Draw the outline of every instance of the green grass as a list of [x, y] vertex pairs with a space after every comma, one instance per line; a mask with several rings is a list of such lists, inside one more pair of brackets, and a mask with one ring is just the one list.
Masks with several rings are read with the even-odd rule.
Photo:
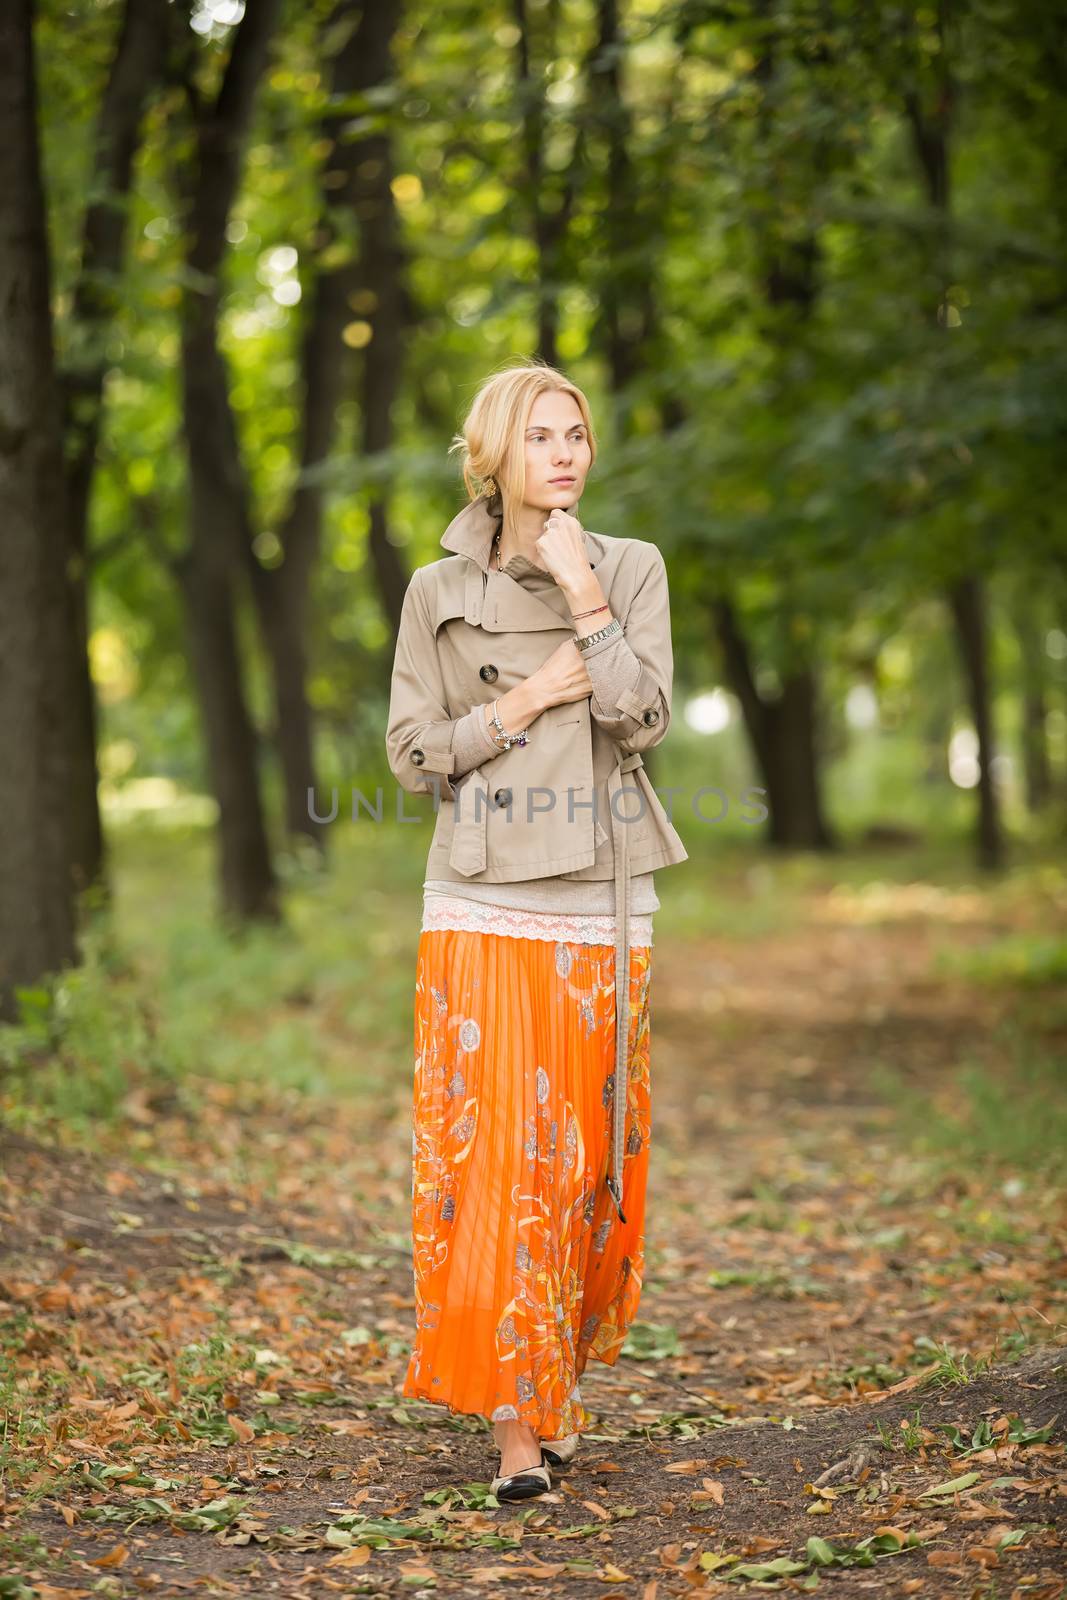
[[[946, 1069], [935, 1095], [918, 1093], [907, 1077], [885, 1062], [871, 1067], [872, 1089], [893, 1107], [896, 1138], [930, 1161], [933, 1175], [993, 1164], [1005, 1168], [1005, 1211], [976, 1221], [975, 1230], [984, 1238], [1011, 1242], [1027, 1234], [1026, 1197], [1011, 1175], [1026, 1172], [1028, 1183], [1067, 1181], [1067, 1063], [1022, 1028], [1008, 1024], [997, 1030], [991, 1042], [998, 1064], [996, 1069], [968, 1054]], [[1013, 1200], [1023, 1207], [1017, 1216], [1010, 1215]]]
[[1025, 932], [1006, 935], [987, 944], [978, 950], [946, 950], [940, 955], [939, 970], [989, 985], [1025, 986], [1035, 988], [1067, 984], [1067, 935], [1041, 935]]
[[116, 1120], [134, 1080], [181, 1095], [187, 1080], [209, 1078], [323, 1097], [406, 1093], [421, 872], [412, 856], [378, 830], [335, 832], [330, 841], [333, 858], [329, 870], [294, 877], [285, 896], [285, 924], [253, 927], [235, 939], [222, 930], [212, 913], [213, 844], [209, 834], [184, 830], [174, 838], [157, 829], [122, 834], [114, 853], [115, 907], [111, 921], [98, 915], [82, 935], [84, 963], [24, 996], [22, 1025], [0, 1029], [0, 1063], [11, 1119], [24, 1125], [56, 1113], [77, 1136], [89, 1139], [98, 1123]]

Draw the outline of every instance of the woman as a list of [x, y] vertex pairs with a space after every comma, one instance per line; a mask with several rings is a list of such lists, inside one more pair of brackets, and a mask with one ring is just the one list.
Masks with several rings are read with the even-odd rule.
[[589, 1356], [614, 1366], [639, 1302], [643, 1271], [643, 1224], [650, 1126], [649, 1019], [654, 869], [688, 857], [643, 769], [639, 752], [661, 741], [669, 726], [673, 667], [666, 571], [655, 544], [590, 533], [575, 515], [597, 448], [583, 392], [553, 368], [532, 361], [496, 373], [479, 389], [458, 438], [470, 501], [441, 537], [447, 556], [415, 571], [404, 599], [394, 662], [386, 742], [391, 770], [405, 790], [435, 794], [436, 825], [428, 856], [416, 974], [412, 1205], [417, 1334], [401, 1393], [490, 1417], [501, 1458], [491, 1489], [500, 1500], [520, 1500], [551, 1489], [550, 1467], [566, 1466], [589, 1419], [578, 1383]]

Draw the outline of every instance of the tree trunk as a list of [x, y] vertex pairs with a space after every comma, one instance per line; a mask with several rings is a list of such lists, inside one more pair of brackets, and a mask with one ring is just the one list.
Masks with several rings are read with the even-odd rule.
[[713, 604], [713, 615], [728, 682], [739, 702], [753, 760], [767, 794], [769, 843], [782, 848], [836, 849], [837, 840], [824, 814], [819, 779], [818, 698], [815, 675], [803, 667], [786, 674], [777, 700], [767, 700], [759, 691], [736, 610], [731, 601], [721, 597]]
[[1022, 686], [1022, 725], [1021, 729], [1022, 763], [1027, 808], [1036, 816], [1047, 807], [1052, 797], [1053, 784], [1047, 732], [1046, 674], [1040, 613], [1036, 598], [1020, 586], [1014, 605], [1015, 629], [1020, 651]]
[[216, 103], [196, 109], [196, 157], [185, 195], [188, 279], [181, 310], [181, 357], [184, 436], [189, 464], [190, 539], [180, 570], [191, 659], [203, 716], [210, 779], [219, 807], [219, 870], [222, 914], [229, 920], [276, 919], [280, 913], [260, 792], [255, 733], [245, 699], [236, 614], [242, 554], [251, 544], [252, 529], [248, 490], [229, 398], [225, 364], [218, 345], [219, 278], [225, 247], [225, 229], [238, 182], [244, 145], [278, 7], [278, 0], [247, 0]]
[[[584, 127], [577, 126], [572, 156], [565, 174], [549, 177], [545, 166], [545, 103], [527, 0], [512, 0], [517, 33], [517, 97], [522, 126], [521, 146], [522, 174], [537, 259], [537, 354], [546, 365], [558, 366], [559, 286], [563, 271], [563, 244], [569, 229], [584, 168]], [[549, 8], [549, 35], [545, 48], [550, 58], [557, 52], [556, 28], [560, 15], [557, 3]], [[594, 46], [591, 61], [598, 53]]]
[[[387, 129], [372, 129], [356, 140], [345, 134], [352, 110], [327, 118], [323, 131], [333, 145], [323, 177], [322, 215], [318, 232], [320, 249], [335, 256], [344, 218], [355, 216], [360, 226], [359, 254], [316, 274], [303, 346], [304, 416], [301, 464], [303, 479], [294, 493], [282, 530], [283, 561], [268, 570], [260, 564], [249, 540], [245, 546], [247, 567], [273, 672], [279, 755], [283, 776], [287, 833], [292, 837], [305, 837], [322, 848], [324, 825], [313, 820], [309, 800], [315, 789], [312, 718], [306, 695], [308, 590], [321, 544], [323, 492], [313, 475], [329, 456], [336, 432], [336, 407], [355, 370], [355, 357], [343, 339], [346, 326], [358, 317], [371, 325], [363, 366], [363, 445], [367, 454], [388, 448], [394, 436], [392, 413], [402, 368], [401, 336], [406, 302], [392, 184], [391, 138]], [[331, 74], [333, 94], [349, 107], [354, 96], [390, 84], [392, 40], [402, 12], [398, 0], [384, 0], [373, 6], [340, 0], [330, 19], [330, 30], [348, 27]], [[384, 500], [376, 495], [371, 501], [370, 555], [383, 605], [395, 632], [407, 582], [396, 547], [388, 541]]]
[[[353, 254], [327, 270], [312, 262], [306, 321], [301, 346], [303, 404], [300, 473], [280, 533], [282, 560], [270, 567], [262, 566], [250, 541], [244, 545], [244, 557], [264, 643], [270, 659], [275, 710], [275, 742], [283, 780], [286, 833], [290, 839], [305, 838], [322, 852], [326, 826], [314, 820], [308, 798], [315, 790], [312, 716], [306, 692], [308, 666], [307, 629], [309, 589], [320, 547], [325, 493], [314, 475], [327, 461], [336, 434], [336, 411], [351, 370], [353, 352], [343, 341], [344, 328], [356, 315], [353, 304], [359, 288], [358, 264]], [[336, 220], [352, 214], [355, 146], [342, 136], [351, 112], [325, 117], [322, 132], [333, 144], [322, 174], [322, 208], [316, 240], [318, 253], [335, 255], [342, 237]], [[360, 23], [370, 9], [359, 0], [340, 0], [327, 22], [329, 34], [347, 28], [333, 61], [331, 94], [349, 106], [358, 84], [362, 52]]]
[[[753, 755], [767, 791], [770, 844], [781, 848], [834, 849], [838, 843], [824, 812], [821, 779], [821, 746], [818, 723], [818, 680], [814, 662], [790, 656], [777, 698], [769, 699], [760, 694], [736, 610], [728, 599], [719, 599], [713, 610], [729, 681], [739, 699]], [[816, 234], [791, 239], [781, 228], [778, 202], [771, 217], [752, 216], [763, 298], [771, 311], [793, 313], [785, 327], [776, 316], [770, 331], [783, 366], [789, 359], [787, 345], [810, 318], [818, 301], [820, 250]], [[773, 128], [769, 97], [778, 72], [774, 31], [766, 27], [759, 36], [759, 52], [754, 75], [764, 94], [758, 121], [769, 141]], [[782, 629], [788, 639], [788, 607], [782, 606]], [[783, 380], [781, 404], [789, 404], [788, 391]], [[761, 6], [765, 21], [770, 8]]]
[[597, 0], [598, 42], [590, 67], [590, 96], [605, 130], [607, 145], [606, 172], [605, 260], [600, 282], [600, 331], [610, 375], [610, 388], [616, 407], [616, 433], [621, 439], [632, 432], [633, 383], [649, 368], [660, 322], [655, 280], [648, 258], [652, 240], [658, 237], [631, 149], [632, 124], [622, 78], [627, 40], [620, 22], [619, 0]]
[[[956, 93], [948, 37], [949, 0], [939, 0], [934, 17], [939, 46], [931, 68], [936, 75], [933, 93], [926, 105], [917, 87], [908, 87], [903, 98], [912, 134], [913, 147], [929, 203], [938, 220], [932, 265], [938, 284], [937, 305], [927, 307], [931, 330], [944, 336], [948, 327], [945, 311], [949, 285], [953, 282], [950, 135]], [[979, 779], [976, 836], [978, 865], [987, 870], [1001, 866], [1003, 853], [998, 805], [990, 765], [992, 757], [992, 722], [982, 581], [974, 574], [966, 574], [949, 585], [948, 602], [957, 629], [957, 646], [963, 667], [978, 744]]]
[[166, 0], [127, 0], [116, 48], [97, 121], [93, 189], [100, 197], [88, 205], [83, 222], [80, 272], [73, 291], [72, 334], [73, 353], [62, 376], [66, 469], [68, 562], [74, 622], [75, 715], [72, 720], [72, 874], [79, 889], [94, 885], [106, 896], [105, 848], [98, 804], [97, 709], [89, 665], [88, 528], [91, 491], [103, 406], [106, 337], [118, 305], [126, 242], [126, 207], [145, 106], [164, 62], [168, 20]]
[[956, 634], [978, 746], [978, 813], [976, 839], [979, 865], [986, 869], [998, 869], [1002, 864], [1003, 851], [991, 765], [993, 748], [984, 588], [979, 578], [970, 574], [951, 585], [947, 598], [956, 624]]
[[[355, 210], [361, 224], [361, 279], [367, 295], [371, 338], [364, 351], [361, 398], [363, 451], [370, 458], [391, 448], [395, 434], [394, 413], [403, 365], [404, 299], [402, 276], [404, 261], [392, 184], [394, 172], [391, 133], [387, 127], [369, 132], [357, 145]], [[369, 550], [377, 588], [395, 637], [409, 577], [396, 547], [387, 536], [386, 494], [371, 489]], [[383, 0], [368, 9], [365, 31], [365, 86], [387, 83], [391, 75], [390, 44], [399, 19], [399, 0]]]
[[20, 1015], [16, 987], [36, 985], [77, 960], [73, 887], [70, 871], [72, 808], [70, 750], [73, 679], [71, 640], [72, 612], [65, 560], [65, 506], [60, 398], [55, 368], [50, 303], [50, 265], [37, 122], [37, 93], [31, 0], [10, 0], [0, 11], [0, 314], [0, 500], [5, 514], [0, 544], [0, 741], [7, 757], [0, 766], [0, 1018], [10, 1022]]

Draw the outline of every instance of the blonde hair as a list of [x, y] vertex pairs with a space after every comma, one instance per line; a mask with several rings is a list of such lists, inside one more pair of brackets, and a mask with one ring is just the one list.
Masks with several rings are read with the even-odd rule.
[[484, 496], [494, 516], [502, 511], [505, 531], [513, 531], [525, 488], [524, 433], [532, 406], [539, 395], [552, 390], [567, 393], [577, 402], [587, 433], [590, 449], [590, 467], [596, 459], [596, 444], [589, 405], [584, 392], [561, 372], [536, 358], [507, 367], [485, 379], [476, 393], [462, 425], [462, 431], [454, 436], [448, 454], [461, 450], [463, 476], [470, 502]]

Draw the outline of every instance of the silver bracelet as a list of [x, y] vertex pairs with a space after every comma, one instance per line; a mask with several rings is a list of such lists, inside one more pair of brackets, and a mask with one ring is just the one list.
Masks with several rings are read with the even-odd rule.
[[495, 731], [491, 731], [490, 736], [501, 750], [508, 750], [512, 744], [523, 746], [530, 742], [528, 738], [528, 730], [524, 728], [516, 733], [508, 734], [504, 729], [498, 715], [498, 700], [493, 700], [491, 708], [491, 719]]
[[611, 622], [604, 627], [582, 638], [576, 638], [575, 642], [579, 650], [585, 650], [595, 643], [603, 639], [623, 632], [622, 624], [618, 618], [613, 618]]

